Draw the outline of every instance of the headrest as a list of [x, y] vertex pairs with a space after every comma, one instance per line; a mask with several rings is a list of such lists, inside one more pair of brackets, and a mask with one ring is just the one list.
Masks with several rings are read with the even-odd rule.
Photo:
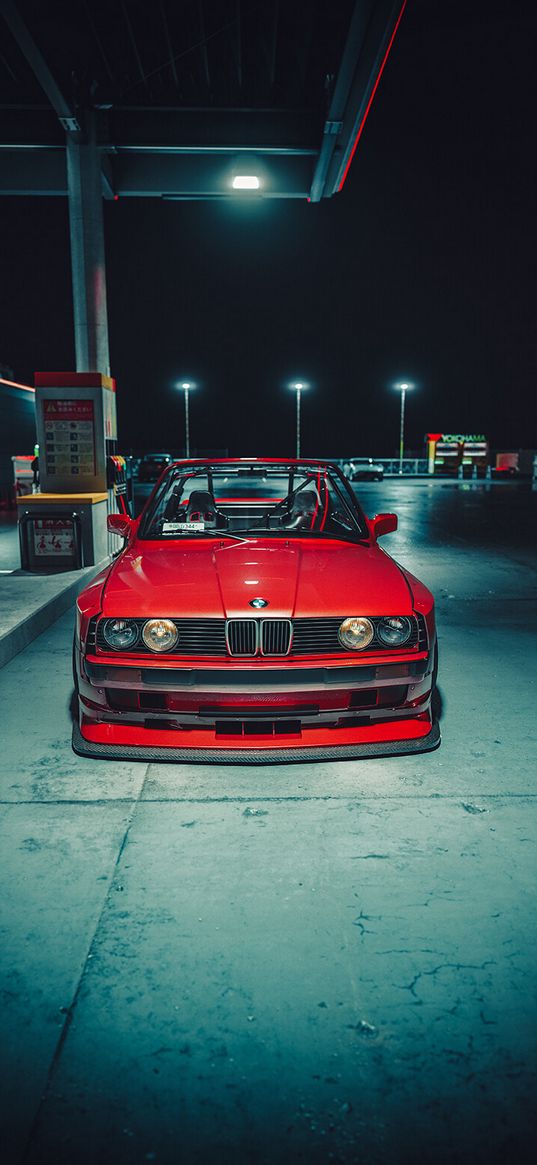
[[217, 515], [214, 497], [209, 491], [197, 490], [191, 492], [188, 502], [187, 511], [187, 520], [203, 522], [206, 524], [215, 524]]
[[299, 491], [292, 500], [290, 510], [295, 513], [313, 512], [318, 504], [317, 492], [312, 489], [308, 489]]

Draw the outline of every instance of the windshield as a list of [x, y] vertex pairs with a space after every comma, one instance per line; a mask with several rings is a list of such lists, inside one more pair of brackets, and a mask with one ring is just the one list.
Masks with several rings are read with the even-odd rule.
[[148, 505], [140, 526], [139, 537], [165, 540], [205, 536], [239, 538], [273, 535], [288, 537], [321, 537], [358, 541], [368, 537], [366, 521], [345, 479], [336, 467], [325, 463], [301, 463], [297, 464], [252, 462], [186, 463], [172, 465]]

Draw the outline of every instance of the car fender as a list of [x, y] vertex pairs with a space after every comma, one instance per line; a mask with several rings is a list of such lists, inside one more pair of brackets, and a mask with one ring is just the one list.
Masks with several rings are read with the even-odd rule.
[[115, 563], [110, 563], [98, 573], [90, 583], [79, 595], [76, 601], [76, 624], [75, 641], [78, 647], [85, 645], [87, 630], [90, 619], [102, 610], [102, 598], [107, 579]]

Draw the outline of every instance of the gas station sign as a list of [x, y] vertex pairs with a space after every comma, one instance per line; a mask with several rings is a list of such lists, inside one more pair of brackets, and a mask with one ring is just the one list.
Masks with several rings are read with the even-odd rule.
[[487, 438], [482, 434], [426, 433], [427, 445], [428, 473], [440, 472], [454, 475], [464, 471], [461, 467], [466, 465], [477, 471], [478, 467], [485, 473], [488, 462], [489, 448]]
[[40, 483], [42, 492], [58, 493], [106, 491], [107, 487], [107, 459], [114, 452], [117, 435], [116, 414], [115, 381], [99, 373], [36, 373], [36, 409], [37, 431], [40, 453]]
[[77, 477], [81, 475], [93, 477], [95, 473], [95, 444], [94, 409], [92, 400], [51, 399], [43, 402], [45, 441], [44, 458], [46, 475], [53, 477], [59, 475]]

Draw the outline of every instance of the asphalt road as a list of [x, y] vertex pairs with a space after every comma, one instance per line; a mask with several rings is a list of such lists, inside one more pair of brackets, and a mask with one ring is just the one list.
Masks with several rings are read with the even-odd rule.
[[82, 760], [70, 752], [72, 617], [66, 615], [0, 672], [1, 745], [0, 762], [2, 896], [0, 950], [3, 1162], [30, 1165], [131, 1165], [152, 1161], [166, 1165], [322, 1163], [489, 1163], [532, 1160], [535, 1141], [536, 1047], [536, 887], [535, 604], [537, 577], [534, 537], [537, 496], [529, 487], [387, 482], [356, 487], [369, 512], [398, 510], [401, 530], [385, 539], [385, 548], [433, 588], [438, 606], [443, 744], [437, 752], [414, 757], [291, 766], [221, 768]]

